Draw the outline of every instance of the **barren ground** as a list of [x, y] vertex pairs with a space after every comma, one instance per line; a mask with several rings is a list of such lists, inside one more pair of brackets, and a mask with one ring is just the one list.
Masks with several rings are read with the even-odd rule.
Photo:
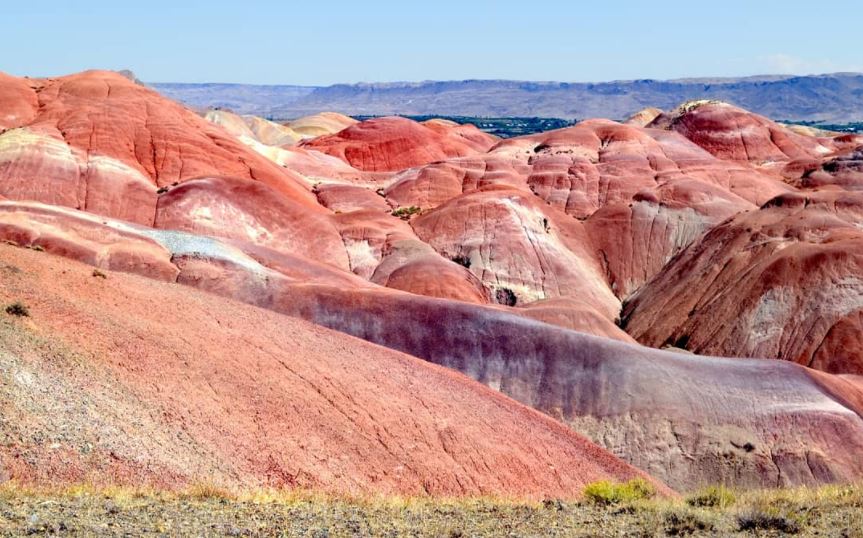
[[786, 536], [863, 536], [863, 498], [859, 487], [829, 487], [816, 490], [780, 490], [741, 494], [733, 505], [720, 508], [693, 508], [682, 499], [674, 501], [642, 501], [611, 506], [554, 501], [523, 503], [491, 499], [443, 500], [386, 498], [349, 500], [305, 494], [267, 492], [235, 496], [214, 489], [200, 488], [185, 493], [79, 488], [50, 492], [8, 488], [0, 490], [0, 533], [4, 536], [36, 535], [89, 536], [428, 536]]

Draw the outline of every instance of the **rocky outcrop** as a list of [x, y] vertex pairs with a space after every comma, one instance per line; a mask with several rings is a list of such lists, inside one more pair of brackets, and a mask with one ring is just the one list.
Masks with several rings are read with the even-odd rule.
[[797, 133], [768, 119], [723, 102], [706, 100], [687, 102], [668, 114], [660, 116], [648, 126], [670, 129], [681, 134], [719, 158], [763, 164], [774, 162], [823, 156], [834, 150], [829, 139], [821, 139]]
[[333, 135], [322, 136], [302, 143], [302, 147], [313, 149], [338, 157], [357, 169], [365, 171], [397, 171], [454, 157], [459, 157], [485, 152], [495, 143], [494, 137], [482, 133], [472, 126], [453, 126], [435, 122], [430, 126], [399, 117], [387, 117], [368, 120], [351, 126]]
[[861, 314], [863, 308], [863, 236], [859, 228], [863, 220], [863, 198], [856, 193], [826, 192], [783, 195], [772, 200], [757, 211], [743, 213], [714, 228], [700, 241], [671, 262], [628, 303], [624, 312], [625, 329], [641, 342], [651, 346], [670, 344], [704, 354], [784, 359], [834, 373], [863, 373], [863, 356], [853, 342], [861, 337]]
[[413, 221], [413, 227], [419, 237], [448, 259], [459, 260], [491, 290], [497, 303], [513, 306], [542, 299], [561, 297], [576, 297], [608, 319], [614, 319], [620, 305], [608, 287], [603, 273], [590, 248], [590, 241], [582, 224], [538, 201], [535, 197], [517, 190], [502, 188], [490, 188], [459, 196]]
[[94, 71], [53, 79], [16, 79], [4, 77], [1, 109], [14, 111], [4, 117], [4, 130], [0, 136], [0, 195], [14, 199], [37, 201], [81, 209], [151, 226], [159, 190], [191, 178], [210, 175], [226, 175], [263, 183], [303, 206], [315, 208], [314, 198], [303, 185], [301, 178], [248, 149], [234, 137], [153, 91], [113, 72]]
[[305, 137], [313, 138], [321, 136], [334, 134], [357, 123], [357, 120], [339, 113], [331, 112], [323, 112], [299, 118], [286, 122], [285, 126]]

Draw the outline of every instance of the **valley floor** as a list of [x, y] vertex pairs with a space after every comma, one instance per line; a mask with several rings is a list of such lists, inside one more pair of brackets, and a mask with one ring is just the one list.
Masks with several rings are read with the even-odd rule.
[[652, 500], [605, 506], [585, 502], [571, 503], [552, 501], [531, 504], [484, 499], [461, 500], [389, 499], [342, 500], [312, 495], [263, 493], [235, 496], [214, 489], [200, 488], [179, 494], [140, 490], [76, 488], [42, 492], [0, 486], [0, 535], [131, 536], [437, 536], [449, 537], [476, 536], [681, 536], [863, 536], [863, 487], [831, 487], [814, 490], [779, 490], [741, 494], [730, 507], [691, 507], [686, 500]]

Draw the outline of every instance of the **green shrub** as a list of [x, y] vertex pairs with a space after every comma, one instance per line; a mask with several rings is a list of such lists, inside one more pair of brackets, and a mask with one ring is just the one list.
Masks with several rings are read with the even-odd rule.
[[608, 505], [612, 505], [652, 498], [655, 494], [655, 488], [649, 483], [643, 479], [637, 478], [622, 484], [608, 481], [599, 481], [587, 485], [584, 491], [584, 495], [586, 500], [595, 504]]
[[686, 499], [687, 504], [694, 507], [724, 508], [732, 505], [736, 502], [736, 498], [733, 492], [724, 486], [721, 485], [717, 486], [709, 486], [697, 492]]
[[394, 210], [391, 214], [404, 220], [409, 220], [413, 215], [421, 212], [421, 208], [414, 206], [407, 207], [401, 207]]
[[9, 305], [5, 308], [6, 313], [12, 315], [20, 317], [26, 317], [30, 316], [29, 309], [27, 306], [20, 302], [16, 302]]

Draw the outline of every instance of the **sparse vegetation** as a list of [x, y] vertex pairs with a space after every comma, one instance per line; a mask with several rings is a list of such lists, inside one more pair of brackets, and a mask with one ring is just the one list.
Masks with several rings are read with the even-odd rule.
[[41, 252], [42, 252], [45, 250], [42, 246], [37, 244], [33, 244], [34, 245], [30, 245], [28, 248], [34, 251]]
[[16, 302], [6, 306], [5, 310], [7, 314], [19, 317], [29, 317], [30, 314], [29, 309], [25, 304], [16, 301]]
[[403, 220], [409, 220], [413, 215], [421, 213], [421, 208], [414, 206], [410, 206], [406, 207], [401, 207], [396, 209], [392, 211], [391, 215], [398, 217]]
[[863, 122], [839, 123], [831, 123], [811, 121], [779, 120], [781, 123], [801, 125], [829, 131], [844, 133], [858, 133], [863, 132]]
[[758, 509], [753, 509], [742, 513], [738, 517], [739, 529], [743, 531], [755, 531], [759, 530], [766, 531], [778, 531], [787, 534], [796, 534], [800, 532], [800, 525], [793, 515], [784, 514]]
[[623, 484], [596, 483], [588, 486], [588, 490], [624, 492], [625, 499], [613, 504], [559, 499], [532, 502], [488, 497], [474, 498], [386, 497], [338, 497], [302, 490], [265, 489], [232, 491], [206, 481], [174, 492], [143, 486], [136, 487], [79, 485], [38, 488], [9, 481], [0, 484], [0, 535], [52, 534], [81, 535], [171, 535], [404, 536], [778, 536], [792, 534], [799, 536], [859, 536], [863, 525], [863, 486], [837, 486], [740, 492], [734, 505], [712, 504], [703, 508], [690, 505], [689, 498], [723, 498], [724, 487], [707, 488], [683, 499], [645, 496], [650, 485], [636, 480]]
[[733, 492], [727, 488], [721, 485], [719, 486], [710, 486], [700, 490], [686, 499], [687, 504], [694, 507], [725, 508], [732, 506], [736, 502], [736, 498]]
[[210, 482], [194, 484], [179, 492], [179, 497], [188, 500], [198, 500], [198, 501], [215, 499], [226, 500], [237, 500], [237, 495], [227, 489]]
[[470, 258], [466, 256], [460, 255], [456, 255], [450, 260], [468, 269], [470, 268], [471, 264]]
[[680, 507], [676, 506], [663, 511], [663, 526], [665, 533], [671, 536], [686, 536], [698, 533], [704, 531], [711, 531], [715, 529], [716, 524], [712, 515], [708, 513], [687, 507]]
[[627, 503], [652, 498], [656, 492], [654, 487], [649, 483], [643, 479], [638, 478], [624, 483], [616, 483], [608, 481], [600, 481], [589, 484], [584, 491], [584, 495], [586, 500], [593, 503], [603, 505], [614, 505], [623, 503]]
[[495, 298], [497, 303], [503, 305], [512, 307], [516, 306], [517, 302], [517, 297], [511, 289], [502, 287], [503, 288], [498, 288], [495, 292]]

